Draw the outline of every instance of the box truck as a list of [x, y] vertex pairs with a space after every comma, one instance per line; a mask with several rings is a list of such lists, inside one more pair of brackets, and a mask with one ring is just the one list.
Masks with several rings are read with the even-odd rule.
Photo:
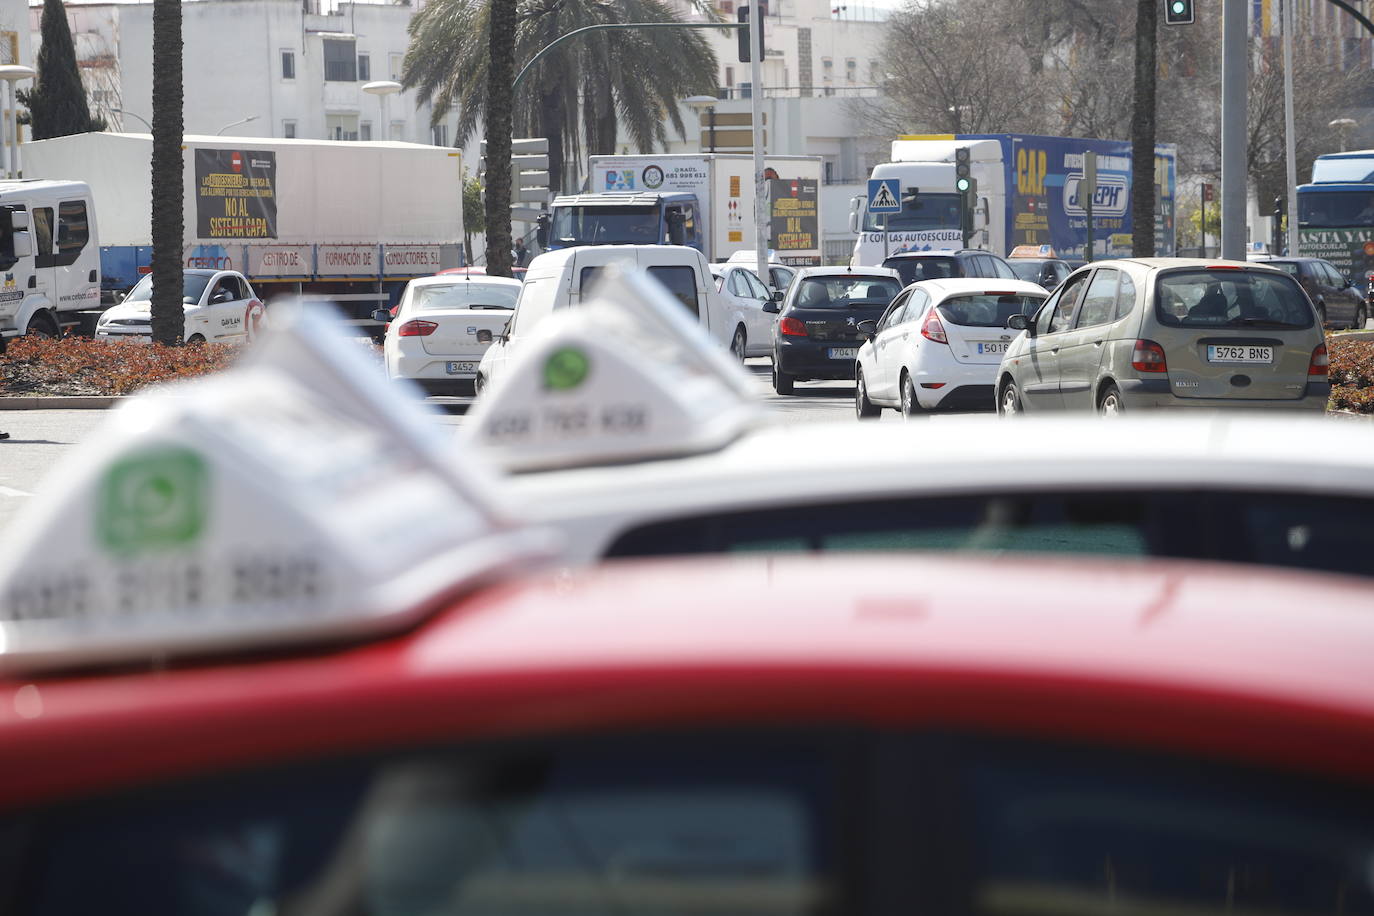
[[0, 180], [0, 351], [8, 337], [31, 333], [55, 336], [99, 311], [101, 282], [94, 200], [88, 186], [84, 182], [55, 180]]

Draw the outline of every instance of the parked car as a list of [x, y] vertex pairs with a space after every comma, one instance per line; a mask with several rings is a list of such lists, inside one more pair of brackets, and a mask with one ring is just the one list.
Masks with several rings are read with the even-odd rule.
[[793, 394], [795, 382], [816, 379], [854, 379], [855, 358], [862, 340], [857, 327], [859, 321], [880, 316], [902, 287], [895, 271], [882, 268], [813, 267], [801, 269], [780, 305], [771, 302], [764, 310], [779, 313], [773, 329], [772, 370], [773, 389], [779, 394]]
[[383, 344], [384, 363], [389, 378], [412, 380], [432, 394], [474, 395], [479, 360], [510, 318], [522, 285], [519, 280], [477, 274], [441, 275], [411, 280], [394, 310], [378, 309], [373, 319], [389, 322]]
[[[203, 269], [184, 269], [183, 276], [184, 339], [187, 343], [252, 341], [256, 338], [264, 319], [264, 307], [248, 280], [240, 272]], [[97, 340], [112, 341], [118, 340], [151, 341], [151, 320], [152, 274], [146, 274], [120, 303], [104, 311], [97, 321], [95, 335]]]
[[[796, 269], [783, 264], [777, 257], [774, 252], [770, 251], [767, 263], [767, 270], [768, 276], [765, 284], [774, 292], [785, 292], [796, 273]], [[757, 259], [754, 250], [742, 250], [732, 254], [724, 263], [734, 265], [741, 265], [756, 271]]]
[[990, 252], [976, 249], [955, 250], [911, 251], [894, 254], [884, 260], [882, 266], [896, 270], [904, 286], [923, 280], [966, 277], [984, 277], [1015, 280], [1017, 276], [1006, 260]]
[[1012, 315], [1033, 315], [1045, 300], [1045, 289], [1030, 282], [968, 278], [921, 281], [903, 289], [879, 319], [860, 322], [858, 329], [865, 339], [857, 354], [855, 405], [859, 419], [876, 418], [883, 407], [891, 407], [909, 417], [932, 409], [995, 409], [994, 389], [999, 364], [1015, 333], [1006, 326]]
[[1266, 266], [1283, 270], [1296, 278], [1313, 303], [1322, 326], [1342, 328], [1363, 328], [1370, 314], [1365, 295], [1353, 278], [1345, 278], [1334, 265], [1322, 259], [1313, 257], [1272, 257], [1261, 262]]
[[1037, 284], [1047, 290], [1053, 290], [1072, 272], [1072, 268], [1067, 261], [1055, 258], [1012, 257], [1006, 261], [1018, 279]]
[[1010, 327], [1027, 332], [1016, 338], [1002, 360], [997, 383], [998, 411], [1004, 415], [1052, 410], [1098, 411], [1108, 414], [1149, 407], [1325, 409], [1329, 395], [1328, 356], [1323, 333], [1307, 295], [1289, 274], [1259, 262], [1159, 258], [1114, 260], [1084, 266], [1055, 291], [1035, 317], [1013, 316]]

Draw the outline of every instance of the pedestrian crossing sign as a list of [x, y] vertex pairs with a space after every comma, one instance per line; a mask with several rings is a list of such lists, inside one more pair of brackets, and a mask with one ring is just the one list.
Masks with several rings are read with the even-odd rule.
[[868, 210], [872, 213], [899, 213], [902, 209], [900, 197], [900, 178], [895, 178], [868, 179]]

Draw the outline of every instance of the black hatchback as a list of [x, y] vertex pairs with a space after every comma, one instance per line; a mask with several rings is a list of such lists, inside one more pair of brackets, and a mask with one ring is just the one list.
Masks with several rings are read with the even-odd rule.
[[914, 282], [925, 280], [968, 277], [983, 277], [1012, 280], [1019, 278], [1006, 260], [990, 252], [976, 249], [912, 251], [889, 255], [881, 266], [896, 270], [904, 287]]
[[863, 341], [857, 329], [859, 321], [879, 318], [904, 285], [893, 271], [881, 268], [822, 267], [802, 269], [793, 280], [781, 305], [770, 303], [764, 310], [780, 312], [773, 331], [772, 374], [774, 390], [779, 394], [791, 394], [797, 381], [821, 379], [854, 379], [855, 356]]

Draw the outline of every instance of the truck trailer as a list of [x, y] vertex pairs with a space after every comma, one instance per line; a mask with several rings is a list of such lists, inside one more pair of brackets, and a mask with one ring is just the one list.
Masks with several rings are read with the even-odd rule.
[[[242, 271], [267, 300], [289, 294], [338, 303], [351, 321], [373, 332], [381, 329], [370, 316], [375, 307], [394, 304], [408, 279], [462, 265], [461, 151], [454, 149], [398, 142], [347, 142], [294, 139], [188, 136], [184, 138], [183, 267]], [[25, 177], [76, 179], [89, 185], [97, 205], [102, 301], [111, 305], [151, 269], [151, 136], [147, 134], [86, 133], [23, 144]]]
[[[737, 154], [591, 156], [588, 192], [555, 198], [540, 234], [542, 247], [551, 250], [582, 245], [619, 244], [682, 244], [698, 249], [711, 261], [724, 261], [736, 252], [755, 249], [754, 210], [755, 189], [753, 156]], [[768, 246], [782, 263], [800, 266], [817, 265], [821, 262], [819, 191], [822, 163], [820, 157], [766, 156], [765, 169], [769, 199]]]
[[[902, 211], [885, 214], [868, 212], [864, 198], [855, 198], [850, 227], [858, 236], [851, 260], [852, 266], [876, 266], [894, 252], [965, 248], [960, 194], [956, 189], [956, 150], [969, 149], [971, 178], [977, 183], [970, 246], [1007, 256], [1016, 246], [1049, 246], [1059, 258], [1087, 259], [1087, 202], [1078, 194], [1084, 175], [1084, 152], [1097, 153], [1097, 182], [1093, 200], [1093, 258], [1118, 257], [1130, 254], [1132, 227], [1130, 190], [1133, 174], [1130, 142], [1014, 134], [950, 134], [900, 137], [891, 144], [891, 161], [874, 166], [871, 178], [899, 178]], [[1152, 168], [1156, 200], [1155, 252], [1163, 257], [1175, 254], [1176, 146], [1158, 143]]]

